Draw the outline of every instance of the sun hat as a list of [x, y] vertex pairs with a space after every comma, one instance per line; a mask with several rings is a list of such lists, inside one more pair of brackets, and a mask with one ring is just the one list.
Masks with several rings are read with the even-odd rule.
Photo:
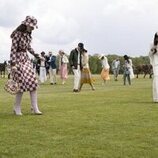
[[26, 25], [27, 26], [33, 27], [34, 29], [34, 27], [37, 28], [38, 28], [37, 23], [37, 19], [32, 16], [26, 16], [25, 20], [21, 22], [23, 23], [22, 24]]

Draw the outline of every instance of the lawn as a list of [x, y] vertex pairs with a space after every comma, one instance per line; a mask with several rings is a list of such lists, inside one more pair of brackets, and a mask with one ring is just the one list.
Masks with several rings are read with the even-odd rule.
[[83, 85], [83, 90], [79, 93], [72, 93], [73, 80], [73, 76], [70, 76], [66, 84], [62, 85], [58, 75], [58, 85], [49, 85], [49, 82], [46, 83], [40, 86], [38, 90], [38, 100], [40, 109], [44, 114], [40, 116], [30, 114], [30, 101], [28, 92], [24, 94], [22, 102], [22, 108], [23, 116], [15, 116], [12, 111], [14, 100], [14, 96], [8, 95], [3, 89], [3, 85], [6, 79], [0, 79], [0, 158], [158, 158], [158, 104], [152, 102], [152, 79], [140, 77], [132, 80], [132, 85], [123, 86], [122, 76], [119, 77], [119, 81], [113, 81], [113, 76], [111, 76], [111, 80], [106, 83], [106, 85], [103, 85], [99, 75], [95, 75], [95, 91], [91, 90], [89, 85]]

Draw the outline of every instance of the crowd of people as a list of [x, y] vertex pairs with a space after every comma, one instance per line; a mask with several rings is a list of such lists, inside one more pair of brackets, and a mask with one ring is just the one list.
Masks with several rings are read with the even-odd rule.
[[[73, 92], [76, 93], [80, 92], [83, 86], [83, 84], [88, 83], [93, 91], [95, 90], [91, 73], [89, 65], [89, 58], [88, 51], [84, 47], [84, 43], [78, 43], [77, 47], [73, 49], [70, 53], [69, 58], [63, 50], [58, 50], [58, 65], [57, 62], [57, 55], [50, 51], [47, 55], [43, 50], [40, 54], [36, 54], [34, 50], [31, 47], [32, 36], [32, 32], [37, 26], [37, 19], [28, 15], [25, 20], [12, 32], [11, 36], [12, 42], [10, 58], [11, 75], [13, 79], [18, 83], [19, 87], [19, 91], [15, 97], [15, 102], [13, 110], [16, 115], [22, 115], [21, 108], [21, 100], [24, 92], [28, 91], [30, 92], [31, 108], [32, 113], [39, 115], [43, 114], [39, 109], [37, 99], [37, 90], [38, 84], [37, 73], [38, 75], [40, 85], [47, 80], [47, 76], [49, 76], [50, 84], [55, 86], [57, 83], [57, 79], [56, 75], [59, 74], [61, 79], [61, 83], [64, 85], [68, 77], [68, 63], [73, 72], [74, 76], [73, 88]], [[158, 55], [157, 51], [158, 47], [158, 33], [156, 33], [154, 39], [149, 55], [151, 63], [153, 67], [154, 74], [153, 87], [153, 101], [158, 103], [158, 78], [157, 80], [158, 74]], [[108, 58], [104, 55], [100, 55], [99, 58], [102, 66], [101, 77], [103, 81], [104, 86], [108, 80], [110, 80], [109, 72], [110, 68], [112, 69], [115, 81], [118, 81], [118, 77], [120, 69], [120, 62], [119, 58], [114, 59], [110, 66], [108, 62]], [[132, 61], [128, 55], [124, 55], [124, 62], [123, 66], [124, 70], [123, 77], [123, 83], [125, 86], [127, 81], [130, 86], [131, 85], [131, 81], [134, 77]], [[29, 52], [33, 55], [35, 60], [30, 60], [29, 56], [28, 56], [27, 52]]]
[[[57, 83], [57, 79], [56, 75], [59, 74], [62, 81], [62, 84], [65, 84], [66, 80], [67, 80], [69, 71], [68, 69], [68, 65], [69, 63], [71, 69], [72, 69], [74, 76], [74, 82], [73, 91], [78, 93], [81, 89], [84, 83], [89, 83], [93, 91], [94, 90], [95, 90], [89, 64], [89, 56], [88, 52], [85, 48], [84, 50], [84, 45], [83, 43], [79, 43], [77, 47], [72, 50], [69, 57], [66, 54], [63, 50], [59, 50], [57, 54], [51, 52], [51, 50], [47, 55], [43, 50], [41, 53], [37, 58], [35, 56], [35, 60], [31, 60], [34, 68], [35, 73], [37, 73], [39, 77], [39, 83], [43, 83], [48, 80], [46, 79], [49, 78], [50, 80], [50, 84], [52, 85], [56, 85]], [[103, 81], [103, 86], [109, 79], [110, 81], [110, 74], [109, 76], [110, 69], [111, 67], [114, 76], [114, 80], [118, 82], [118, 76], [120, 72], [120, 68], [123, 67], [123, 84], [126, 85], [127, 80], [129, 85], [131, 85], [131, 81], [135, 76], [134, 77], [133, 66], [132, 61], [129, 56], [125, 55], [124, 56], [124, 63], [125, 64], [121, 65], [119, 58], [114, 59], [111, 64], [112, 65], [109, 64], [108, 59], [104, 54], [101, 55], [97, 57], [100, 61], [101, 67], [102, 65], [101, 77]]]

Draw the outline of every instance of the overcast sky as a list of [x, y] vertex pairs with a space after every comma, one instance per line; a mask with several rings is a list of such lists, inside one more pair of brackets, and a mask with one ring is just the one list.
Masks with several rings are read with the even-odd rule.
[[63, 49], [68, 55], [72, 49], [75, 48], [79, 42], [83, 42], [90, 55], [96, 53], [101, 54], [113, 54], [122, 55], [126, 54], [132, 57], [139, 56], [144, 56], [148, 55], [150, 45], [153, 40], [154, 33], [158, 31], [158, 0], [0, 0], [0, 57], [0, 62], [3, 62], [4, 60], [9, 58], [11, 43], [10, 34], [16, 27], [18, 27], [28, 14], [37, 18], [39, 28], [33, 31], [33, 37], [32, 46], [37, 54], [44, 50], [47, 54], [48, 51], [56, 52], [60, 49]]

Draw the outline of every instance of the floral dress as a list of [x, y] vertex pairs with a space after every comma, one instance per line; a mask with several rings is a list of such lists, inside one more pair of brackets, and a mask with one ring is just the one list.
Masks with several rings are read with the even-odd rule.
[[32, 38], [30, 34], [21, 32], [19, 31], [15, 31], [11, 34], [12, 42], [10, 57], [11, 64], [16, 66], [17, 68], [17, 70], [13, 73], [12, 74], [13, 80], [14, 80], [18, 83], [20, 88], [20, 92], [31, 91], [33, 91], [37, 89], [38, 84], [31, 62], [27, 53], [28, 50], [32, 55], [35, 55], [34, 51], [31, 47], [30, 45]]

